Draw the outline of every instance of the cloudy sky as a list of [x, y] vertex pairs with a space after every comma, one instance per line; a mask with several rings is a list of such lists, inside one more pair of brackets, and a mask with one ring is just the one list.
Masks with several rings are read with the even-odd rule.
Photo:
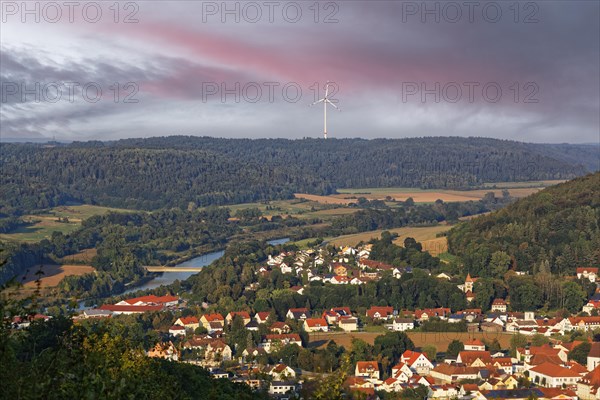
[[110, 139], [180, 134], [227, 137], [322, 137], [323, 108], [309, 105], [323, 96], [325, 83], [332, 80], [332, 98], [342, 111], [328, 110], [329, 137], [483, 136], [537, 142], [600, 142], [600, 1], [471, 2], [339, 1], [327, 2], [302, 1], [214, 2], [208, 1], [76, 2], [2, 2], [0, 77], [2, 81], [0, 134], [4, 138], [54, 137], [65, 140]]

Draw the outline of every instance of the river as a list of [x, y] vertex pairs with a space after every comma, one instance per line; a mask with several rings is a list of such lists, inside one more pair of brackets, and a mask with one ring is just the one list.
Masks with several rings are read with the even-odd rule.
[[[134, 292], [140, 290], [154, 289], [162, 285], [168, 285], [172, 283], [176, 280], [182, 281], [197, 273], [197, 271], [190, 272], [166, 272], [160, 273], [160, 275], [141, 285], [133, 287], [125, 291], [123, 294]], [[183, 268], [195, 268], [207, 266], [222, 256], [225, 253], [222, 251], [207, 253], [176, 265], [176, 267]], [[290, 240], [289, 238], [281, 238], [268, 241], [269, 244], [274, 245], [284, 244]]]

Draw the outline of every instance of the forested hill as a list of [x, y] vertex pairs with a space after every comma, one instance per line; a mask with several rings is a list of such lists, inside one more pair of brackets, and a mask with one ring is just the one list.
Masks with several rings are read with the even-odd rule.
[[529, 271], [533, 273], [552, 273], [574, 276], [576, 267], [590, 266], [595, 267], [600, 266], [600, 173], [595, 173], [558, 185], [547, 188], [491, 214], [479, 217], [454, 228], [448, 233], [449, 251], [461, 257], [464, 264], [464, 269], [475, 276], [500, 276], [510, 268], [520, 271]]
[[294, 192], [329, 194], [342, 187], [384, 187], [397, 186], [427, 188], [466, 188], [489, 182], [555, 179], [566, 179], [582, 175], [599, 164], [596, 146], [540, 145], [481, 138], [418, 138], [394, 140], [384, 139], [373, 140], [351, 139], [328, 140], [242, 139], [225, 139], [180, 136], [143, 139], [129, 139], [112, 142], [80, 142], [67, 145], [48, 146], [29, 144], [0, 144], [1, 188], [0, 207], [5, 214], [63, 204], [69, 200], [111, 206], [148, 209], [177, 206], [186, 208], [190, 201], [200, 205], [238, 203], [291, 197]]

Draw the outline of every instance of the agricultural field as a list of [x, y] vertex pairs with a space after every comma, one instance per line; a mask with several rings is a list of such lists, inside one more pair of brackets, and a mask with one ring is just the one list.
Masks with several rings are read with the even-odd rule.
[[[449, 190], [427, 189], [403, 188], [365, 188], [337, 189], [339, 194], [329, 196], [313, 196], [312, 201], [318, 201], [323, 197], [328, 201], [352, 202], [359, 197], [364, 197], [370, 200], [378, 199], [383, 200], [388, 196], [398, 201], [403, 201], [411, 196], [416, 203], [430, 203], [440, 199], [446, 202], [478, 200], [484, 197], [486, 193], [493, 192], [498, 197], [502, 196], [502, 190], [507, 189], [511, 196], [519, 198], [527, 196], [549, 186], [564, 182], [563, 180], [558, 180], [554, 181], [516, 182], [489, 183], [485, 184], [483, 189], [465, 190]], [[339, 200], [330, 200], [331, 197]]]
[[[439, 353], [446, 351], [449, 343], [455, 339], [463, 342], [471, 338], [484, 339], [488, 341], [492, 341], [497, 338], [503, 348], [510, 348], [510, 343], [511, 333], [503, 332], [478, 332], [474, 333], [460, 332], [406, 332], [415, 345], [415, 347], [421, 347], [427, 345], [434, 345]], [[384, 332], [334, 332], [322, 333], [310, 333], [310, 343], [314, 346], [318, 346], [331, 340], [347, 349], [351, 348], [351, 343], [353, 338], [357, 338], [365, 341], [370, 344], [373, 344], [376, 337], [384, 334]]]
[[[440, 224], [435, 226], [421, 227], [408, 227], [389, 229], [387, 231], [398, 234], [398, 238], [393, 242], [398, 245], [403, 245], [404, 240], [408, 237], [412, 237], [422, 243], [430, 241], [436, 241], [441, 240], [445, 243], [445, 237], [441, 238], [437, 238], [436, 235], [450, 230], [452, 226], [444, 224]], [[354, 234], [341, 236], [329, 239], [328, 243], [338, 246], [354, 246], [360, 242], [366, 242], [372, 239], [379, 238], [384, 230], [376, 230], [374, 231], [365, 232]]]
[[[0, 240], [27, 242], [37, 242], [51, 237], [52, 233], [56, 231], [66, 234], [72, 232], [78, 228], [83, 220], [94, 215], [102, 215], [112, 211], [119, 212], [131, 212], [131, 210], [120, 209], [89, 205], [74, 205], [72, 206], [61, 206], [53, 208], [44, 213], [28, 215], [23, 216], [23, 220], [32, 223], [29, 225], [20, 227], [12, 232], [8, 233], [0, 234]], [[59, 222], [58, 218], [68, 218], [68, 222]]]
[[[91, 266], [87, 265], [43, 265], [41, 269], [43, 273], [40, 280], [42, 289], [43, 288], [55, 287], [64, 277], [72, 275], [81, 275], [93, 272], [96, 270]], [[38, 277], [35, 273], [40, 269], [39, 265], [33, 267], [26, 273], [16, 279], [26, 288], [35, 288], [36, 284], [35, 282]]]

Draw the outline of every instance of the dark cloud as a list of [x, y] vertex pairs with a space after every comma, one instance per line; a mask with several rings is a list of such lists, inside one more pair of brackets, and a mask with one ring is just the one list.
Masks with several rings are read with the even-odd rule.
[[[140, 24], [122, 25], [109, 24], [65, 26], [76, 42], [97, 50], [68, 63], [48, 55], [41, 48], [2, 44], [1, 81], [51, 82], [56, 81], [97, 82], [104, 88], [115, 82], [135, 82], [139, 88], [140, 104], [133, 106], [113, 103], [41, 105], [6, 100], [2, 114], [2, 134], [20, 132], [51, 134], [58, 123], [90, 136], [102, 134], [102, 128], [132, 136], [172, 133], [218, 134], [224, 136], [273, 136], [297, 137], [318, 134], [321, 125], [319, 111], [307, 107], [315, 95], [311, 84], [331, 79], [339, 85], [339, 96], [344, 112], [333, 116], [330, 123], [338, 136], [397, 137], [420, 135], [480, 135], [540, 142], [598, 142], [600, 98], [600, 3], [587, 1], [509, 2], [479, 2], [471, 21], [463, 2], [339, 2], [338, 23], [315, 23], [306, 7], [304, 17], [294, 25], [276, 16], [275, 23], [221, 23], [219, 17], [202, 22], [202, 2], [176, 3], [140, 3]], [[206, 101], [205, 82], [232, 85], [275, 81], [282, 85], [294, 81], [303, 88], [303, 98], [295, 104], [276, 96], [274, 104], [265, 104], [266, 95], [258, 102], [226, 100], [224, 105], [219, 94]], [[469, 102], [465, 91], [455, 104], [443, 93], [438, 103], [433, 95], [422, 97], [420, 92], [406, 98], [407, 85], [415, 84], [430, 88], [460, 85], [471, 82], [477, 83], [475, 100]], [[500, 102], [489, 101], [480, 91], [486, 84], [494, 84], [503, 90]], [[449, 21], [455, 16], [449, 3], [458, 5], [462, 15], [457, 23]], [[439, 8], [439, 23], [434, 13], [424, 14], [423, 4], [430, 9]], [[497, 7], [503, 12], [496, 22], [489, 20]], [[154, 114], [141, 119], [145, 109]], [[328, 13], [321, 9], [320, 20]], [[109, 129], [112, 115], [115, 127]], [[189, 112], [182, 120], [181, 112]]]

